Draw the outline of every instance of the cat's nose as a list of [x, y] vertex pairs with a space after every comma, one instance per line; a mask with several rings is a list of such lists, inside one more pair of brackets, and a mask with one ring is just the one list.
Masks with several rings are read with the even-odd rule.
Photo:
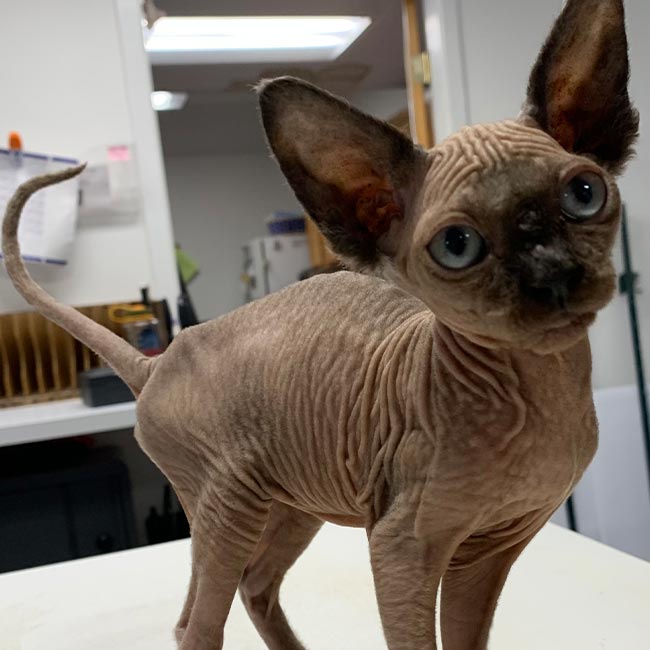
[[528, 298], [545, 305], [561, 309], [566, 309], [571, 293], [576, 290], [584, 278], [585, 270], [583, 266], [578, 264], [567, 266], [560, 265], [548, 268], [545, 273], [522, 279], [521, 284], [522, 293]]

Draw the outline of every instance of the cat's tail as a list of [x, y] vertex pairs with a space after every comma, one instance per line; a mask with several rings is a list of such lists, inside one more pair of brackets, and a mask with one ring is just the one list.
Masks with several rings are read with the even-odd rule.
[[153, 359], [142, 354], [123, 339], [70, 306], [59, 303], [39, 286], [29, 275], [21, 256], [17, 235], [18, 227], [22, 211], [29, 198], [37, 191], [48, 186], [73, 178], [82, 172], [86, 165], [82, 165], [54, 173], [35, 177], [22, 184], [16, 191], [7, 205], [2, 228], [2, 251], [8, 275], [17, 290], [38, 312], [64, 329], [104, 359], [126, 383], [137, 397], [142, 390], [153, 368]]

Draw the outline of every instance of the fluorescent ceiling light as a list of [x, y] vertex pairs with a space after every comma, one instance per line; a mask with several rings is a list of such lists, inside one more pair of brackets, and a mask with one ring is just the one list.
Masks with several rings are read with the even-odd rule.
[[161, 111], [178, 110], [183, 108], [187, 100], [187, 93], [180, 92], [158, 91], [151, 92], [151, 99], [152, 107], [157, 111]]
[[157, 20], [148, 34], [146, 48], [153, 64], [245, 63], [258, 62], [320, 61], [336, 59], [356, 40], [371, 23], [370, 18], [358, 16], [288, 16], [216, 17], [165, 16]]

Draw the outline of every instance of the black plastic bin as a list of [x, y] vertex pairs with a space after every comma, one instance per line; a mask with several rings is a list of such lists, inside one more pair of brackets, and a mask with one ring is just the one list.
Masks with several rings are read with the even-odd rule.
[[111, 448], [89, 449], [72, 441], [58, 441], [59, 443], [40, 443], [0, 449], [0, 572], [15, 570], [130, 548], [135, 544], [134, 523], [130, 485], [127, 468]]

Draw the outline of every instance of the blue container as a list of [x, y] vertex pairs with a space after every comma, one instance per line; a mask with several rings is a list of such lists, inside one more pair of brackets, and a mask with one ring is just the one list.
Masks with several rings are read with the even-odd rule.
[[306, 228], [305, 218], [303, 215], [286, 212], [275, 212], [272, 216], [267, 219], [267, 227], [271, 235], [291, 234], [300, 233], [304, 233]]

